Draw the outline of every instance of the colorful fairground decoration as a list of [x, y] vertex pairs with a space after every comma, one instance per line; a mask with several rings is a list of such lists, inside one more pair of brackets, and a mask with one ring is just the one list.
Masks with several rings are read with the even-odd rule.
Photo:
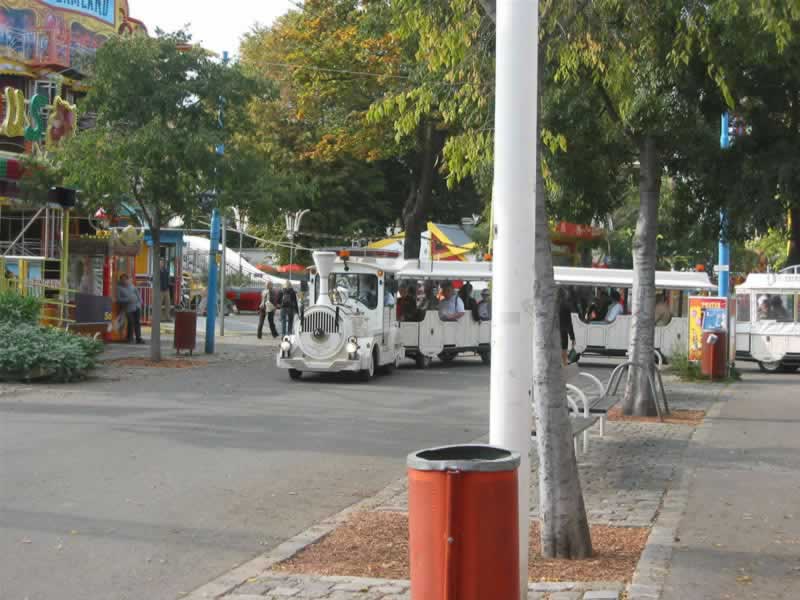
[[130, 17], [127, 0], [4, 0], [0, 9], [0, 74], [24, 76], [38, 78], [43, 70], [62, 73], [67, 77], [80, 78], [90, 71], [95, 52], [112, 35], [146, 31], [142, 23]]
[[27, 150], [33, 149], [44, 141], [52, 145], [76, 131], [76, 107], [57, 95], [51, 104], [43, 94], [35, 94], [27, 100], [21, 90], [5, 86], [0, 104], [0, 135], [10, 138], [24, 138]]

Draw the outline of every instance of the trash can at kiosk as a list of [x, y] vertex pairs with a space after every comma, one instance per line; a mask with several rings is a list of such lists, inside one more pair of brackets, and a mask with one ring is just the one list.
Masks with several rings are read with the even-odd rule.
[[174, 347], [178, 353], [182, 350], [187, 351], [192, 354], [196, 344], [196, 330], [197, 312], [189, 310], [179, 310], [175, 312], [174, 333]]
[[704, 330], [702, 333], [702, 348], [701, 373], [713, 379], [720, 379], [726, 377], [727, 357], [728, 350], [727, 339], [727, 332], [720, 329], [718, 330]]
[[484, 445], [458, 445], [426, 449], [410, 454], [407, 458], [409, 490], [408, 494], [411, 597], [415, 600], [519, 600], [519, 571], [517, 471], [520, 461], [519, 455], [505, 449]]

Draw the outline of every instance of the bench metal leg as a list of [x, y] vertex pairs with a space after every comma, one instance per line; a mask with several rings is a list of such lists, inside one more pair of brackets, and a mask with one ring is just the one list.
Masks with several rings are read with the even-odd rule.
[[605, 433], [605, 428], [606, 414], [602, 414], [599, 421], [600, 425], [600, 437], [604, 437]]

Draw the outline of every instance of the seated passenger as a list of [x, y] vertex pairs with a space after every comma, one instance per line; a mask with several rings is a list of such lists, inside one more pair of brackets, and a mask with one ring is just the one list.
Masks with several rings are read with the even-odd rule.
[[605, 322], [610, 323], [614, 321], [619, 315], [623, 314], [623, 307], [620, 301], [620, 294], [615, 290], [611, 292], [611, 298], [612, 302], [607, 311], [605, 317]]
[[418, 320], [417, 316], [416, 293], [416, 286], [410, 286], [406, 288], [400, 288], [400, 298], [397, 303], [397, 319], [400, 321], [414, 321]]
[[[608, 311], [611, 301], [606, 290], [604, 289], [599, 292], [598, 296], [593, 299], [588, 308], [585, 317], [585, 321], [604, 321]], [[617, 292], [617, 298], [619, 298], [619, 294]]]
[[769, 304], [768, 319], [773, 319], [780, 322], [786, 322], [791, 320], [789, 313], [783, 305], [780, 295], [775, 295], [769, 298]]
[[424, 312], [438, 309], [439, 302], [436, 296], [433, 284], [427, 281], [424, 285], [424, 296], [420, 302], [418, 308], [418, 310], [422, 312], [422, 318], [424, 318]]
[[442, 321], [458, 321], [464, 314], [464, 304], [460, 297], [457, 296], [450, 284], [446, 284], [443, 288], [444, 299], [439, 304], [439, 316]]
[[656, 326], [660, 326], [667, 325], [671, 320], [672, 316], [668, 297], [666, 293], [662, 292], [657, 296], [657, 300], [655, 308], [655, 322]]
[[490, 321], [492, 309], [491, 303], [490, 292], [487, 288], [481, 291], [481, 301], [476, 306], [477, 321]]
[[764, 320], [769, 319], [770, 307], [769, 299], [765, 296], [761, 296], [758, 300], [758, 320]]
[[458, 293], [458, 297], [461, 299], [464, 306], [464, 310], [467, 312], [473, 313], [473, 317], [476, 309], [476, 303], [472, 295], [473, 286], [470, 283], [466, 282], [461, 288]]

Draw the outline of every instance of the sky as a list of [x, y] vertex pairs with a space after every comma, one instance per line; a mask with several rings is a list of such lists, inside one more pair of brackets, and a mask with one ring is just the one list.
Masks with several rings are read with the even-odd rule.
[[286, 12], [296, 3], [292, 0], [226, 0], [222, 3], [218, 0], [128, 0], [131, 17], [144, 22], [150, 32], [154, 33], [157, 27], [166, 31], [172, 31], [183, 28], [187, 24], [195, 42], [199, 42], [205, 47], [220, 54], [226, 49], [231, 56], [237, 54], [241, 36], [250, 30], [256, 22], [267, 26], [278, 16]]

